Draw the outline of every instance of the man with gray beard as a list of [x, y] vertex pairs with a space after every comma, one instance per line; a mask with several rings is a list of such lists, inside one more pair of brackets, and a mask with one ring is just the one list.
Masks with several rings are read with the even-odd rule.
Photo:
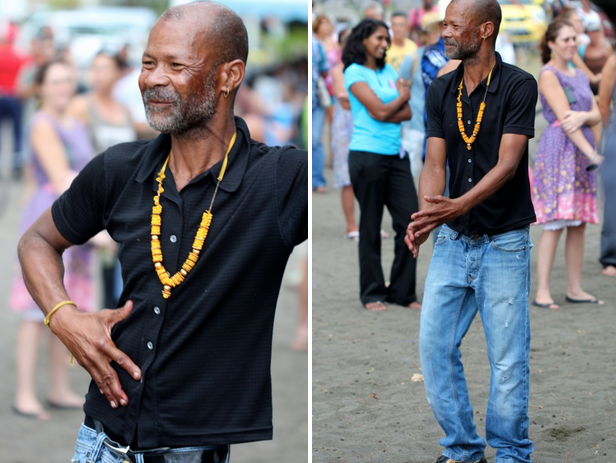
[[[149, 124], [162, 133], [159, 138], [114, 146], [92, 160], [74, 181], [71, 187], [21, 238], [18, 251], [27, 288], [46, 316], [45, 322], [93, 378], [84, 404], [85, 418], [79, 434], [73, 462], [228, 462], [230, 444], [272, 439], [272, 422], [270, 364], [274, 311], [286, 262], [294, 246], [307, 239], [308, 183], [307, 152], [290, 147], [269, 147], [252, 140], [245, 122], [233, 115], [233, 100], [245, 74], [248, 46], [245, 25], [233, 11], [217, 3], [203, 1], [173, 8], [164, 13], [152, 29], [143, 58], [139, 82]], [[84, 243], [105, 228], [118, 244], [124, 287], [118, 307], [87, 314], [79, 311], [63, 286], [62, 252], [71, 245]]]
[[[453, 0], [447, 8], [442, 31], [447, 57], [463, 61], [456, 70], [437, 79], [431, 85], [426, 102], [428, 126], [425, 164], [419, 182], [420, 211], [414, 214], [407, 230], [406, 243], [415, 256], [434, 228], [442, 226], [435, 243], [426, 282], [420, 323], [419, 350], [427, 397], [435, 417], [446, 435], [439, 443], [445, 448], [436, 463], [468, 462], [485, 463], [486, 442], [477, 432], [461, 359], [460, 346], [478, 311], [482, 319], [491, 371], [486, 420], [486, 440], [496, 450], [495, 463], [530, 463], [533, 445], [528, 435], [529, 360], [530, 334], [528, 301], [530, 281], [530, 248], [529, 225], [535, 221], [528, 176], [528, 139], [534, 136], [534, 117], [538, 93], [536, 81], [530, 74], [503, 62], [494, 47], [501, 19], [501, 11], [497, 0]], [[444, 197], [447, 165], [450, 170], [449, 197]]]

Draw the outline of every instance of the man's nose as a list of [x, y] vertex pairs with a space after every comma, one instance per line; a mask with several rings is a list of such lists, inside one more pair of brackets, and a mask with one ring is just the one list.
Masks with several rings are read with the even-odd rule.
[[145, 74], [144, 82], [147, 87], [164, 86], [169, 84], [170, 80], [164, 69], [162, 65], [158, 65], [150, 70], [145, 71], [146, 75]]

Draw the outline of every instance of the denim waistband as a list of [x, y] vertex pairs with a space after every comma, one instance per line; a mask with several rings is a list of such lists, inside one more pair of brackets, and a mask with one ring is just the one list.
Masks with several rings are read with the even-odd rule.
[[102, 425], [99, 421], [87, 416], [84, 421], [84, 425], [92, 429], [98, 434], [104, 434], [103, 445], [116, 456], [124, 458], [126, 462], [137, 463], [137, 455], [141, 455], [144, 463], [167, 463], [171, 461], [175, 463], [181, 463], [184, 461], [192, 463], [223, 463], [227, 461], [229, 450], [229, 445], [215, 446], [198, 446], [177, 448], [167, 447], [133, 450], [128, 446], [124, 446], [113, 440], [107, 435]]
[[528, 226], [506, 232], [495, 234], [483, 234], [465, 235], [452, 229], [444, 223], [441, 229], [441, 233], [449, 235], [450, 239], [454, 241], [458, 239], [469, 243], [474, 244], [482, 243], [487, 244], [496, 237], [512, 233], [528, 232], [529, 228]]

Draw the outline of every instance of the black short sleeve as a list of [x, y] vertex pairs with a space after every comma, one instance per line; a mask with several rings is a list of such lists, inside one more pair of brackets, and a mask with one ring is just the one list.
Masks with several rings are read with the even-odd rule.
[[104, 166], [104, 154], [101, 154], [88, 163], [75, 179], [68, 190], [64, 192], [52, 206], [52, 217], [57, 228], [64, 238], [75, 245], [83, 244], [99, 232], [104, 229], [103, 221], [106, 195], [106, 178]]
[[428, 125], [426, 135], [428, 137], [446, 138], [443, 127], [443, 116], [442, 111], [443, 95], [447, 90], [445, 85], [443, 79], [435, 79], [429, 87], [428, 94], [426, 101], [427, 125]]
[[279, 205], [279, 227], [283, 240], [291, 246], [295, 246], [307, 239], [308, 235], [308, 169], [307, 154], [306, 150], [286, 149], [280, 155], [277, 167], [277, 193]]
[[527, 78], [516, 83], [510, 91], [509, 97], [507, 101], [507, 107], [505, 113], [505, 119], [503, 129], [503, 134], [519, 134], [526, 135], [530, 138], [533, 138], [535, 134], [534, 126], [535, 116], [535, 109], [538, 97], [538, 91], [536, 81], [532, 78]]

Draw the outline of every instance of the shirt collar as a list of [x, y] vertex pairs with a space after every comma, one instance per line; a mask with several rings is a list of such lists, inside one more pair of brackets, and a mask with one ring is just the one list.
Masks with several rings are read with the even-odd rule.
[[[248, 157], [251, 142], [249, 130], [245, 122], [240, 117], [235, 117], [235, 122], [238, 135], [236, 141], [229, 154], [228, 164], [224, 179], [220, 184], [220, 189], [230, 193], [236, 191], [241, 183], [248, 161]], [[160, 170], [171, 148], [171, 135], [162, 133], [156, 138], [146, 143], [141, 164], [138, 168], [136, 179], [140, 184], [153, 177], [155, 172]], [[204, 175], [211, 175], [215, 181], [223, 161], [221, 161], [207, 171]], [[200, 174], [197, 179], [201, 178]]]
[[[488, 93], [493, 93], [497, 91], [499, 85], [502, 67], [502, 59], [499, 53], [495, 51], [495, 56], [496, 60], [492, 74], [490, 85], [488, 89]], [[450, 92], [457, 94], [459, 85], [462, 78], [464, 70], [463, 63], [461, 63], [456, 70], [453, 78], [450, 85]], [[485, 88], [487, 81], [487, 75], [486, 78], [482, 80], [480, 84]]]

